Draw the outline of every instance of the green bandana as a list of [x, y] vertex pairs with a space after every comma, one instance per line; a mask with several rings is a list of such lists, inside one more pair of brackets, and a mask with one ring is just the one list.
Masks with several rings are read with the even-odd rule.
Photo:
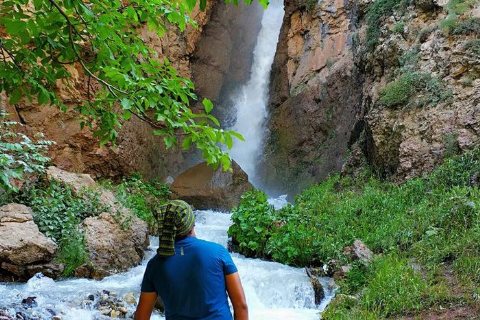
[[192, 209], [189, 204], [181, 200], [173, 200], [159, 208], [158, 224], [159, 230], [159, 247], [157, 250], [157, 254], [164, 257], [174, 256], [175, 252], [174, 247], [175, 237], [179, 237], [186, 236], [192, 229], [194, 225], [194, 215]]

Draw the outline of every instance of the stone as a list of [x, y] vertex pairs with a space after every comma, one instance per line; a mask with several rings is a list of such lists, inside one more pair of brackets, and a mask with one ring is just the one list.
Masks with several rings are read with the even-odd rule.
[[196, 209], [209, 209], [224, 210], [228, 211], [239, 204], [242, 194], [254, 187], [248, 182], [248, 176], [234, 160], [231, 165], [233, 172], [226, 172], [221, 169], [214, 170], [204, 162], [192, 167], [175, 178], [174, 182], [171, 186], [172, 193], [170, 198], [181, 199], [187, 202]]
[[77, 275], [84, 275], [98, 279], [114, 273], [126, 271], [130, 268], [139, 264], [143, 257], [143, 250], [149, 245], [148, 231], [148, 227], [145, 222], [132, 215], [128, 216], [123, 216], [123, 220], [124, 227], [122, 227], [122, 221], [116, 221], [114, 217], [108, 213], [103, 213], [97, 217], [90, 217], [84, 220], [82, 226], [84, 233], [86, 249], [89, 254], [89, 263], [92, 267], [82, 266], [74, 273]]
[[0, 207], [0, 261], [2, 261], [0, 268], [0, 273], [3, 270], [16, 275], [24, 280], [28, 279], [28, 275], [26, 272], [26, 266], [30, 264], [48, 262], [53, 259], [57, 249], [57, 245], [50, 239], [41, 233], [33, 220], [31, 209], [21, 204], [9, 204], [4, 206]]
[[355, 240], [352, 246], [344, 248], [343, 253], [344, 255], [348, 256], [351, 261], [358, 260], [362, 261], [364, 263], [369, 263], [373, 257], [373, 253], [362, 241], [357, 239], [358, 240]]

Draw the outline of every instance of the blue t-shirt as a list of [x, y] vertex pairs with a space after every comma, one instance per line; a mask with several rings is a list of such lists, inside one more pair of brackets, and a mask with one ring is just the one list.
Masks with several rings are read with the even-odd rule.
[[143, 278], [141, 292], [157, 292], [165, 304], [165, 314], [167, 320], [231, 320], [232, 316], [229, 308], [225, 280], [225, 276], [238, 271], [227, 250], [219, 244], [191, 237], [175, 242], [175, 255], [167, 258], [156, 255], [149, 261]]

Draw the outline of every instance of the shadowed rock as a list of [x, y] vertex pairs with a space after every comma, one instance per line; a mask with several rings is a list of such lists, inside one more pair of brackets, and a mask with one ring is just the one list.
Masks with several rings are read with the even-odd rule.
[[232, 166], [233, 172], [225, 172], [220, 169], [214, 170], [204, 162], [197, 165], [189, 169], [177, 177], [171, 186], [173, 198], [181, 199], [186, 201], [197, 209], [205, 209], [230, 210], [239, 203], [242, 194], [253, 187], [248, 180], [248, 176], [240, 167], [236, 162], [232, 161]]

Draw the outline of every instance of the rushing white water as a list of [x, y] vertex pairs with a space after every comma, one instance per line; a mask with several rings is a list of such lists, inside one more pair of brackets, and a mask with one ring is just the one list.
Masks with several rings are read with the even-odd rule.
[[[251, 320], [318, 320], [320, 313], [333, 296], [333, 284], [327, 279], [320, 279], [323, 283], [325, 289], [326, 297], [320, 306], [314, 306], [314, 293], [304, 269], [290, 267], [277, 263], [247, 258], [235, 253], [231, 255], [238, 268], [245, 291], [249, 308]], [[74, 320], [84, 320], [111, 319], [100, 315], [98, 310], [92, 310], [84, 303], [88, 296], [104, 290], [114, 292], [120, 297], [132, 292], [138, 297], [141, 282], [147, 261], [155, 252], [159, 242], [152, 236], [152, 243], [142, 264], [124, 273], [108, 277], [100, 281], [85, 279], [75, 279], [55, 281], [47, 277], [34, 277], [25, 284], [0, 284], [0, 309], [7, 308], [14, 314], [16, 306], [25, 298], [35, 296], [38, 305], [34, 309], [39, 319], [51, 319], [50, 309], [60, 315], [63, 319]], [[230, 214], [210, 211], [197, 211], [196, 232], [199, 238], [217, 242], [226, 246], [228, 238], [227, 233], [228, 227], [231, 223]], [[153, 314], [152, 320], [165, 319], [159, 314]], [[132, 313], [135, 308], [135, 304], [131, 304], [126, 306]]]
[[236, 141], [230, 151], [230, 155], [242, 168], [249, 176], [251, 182], [255, 185], [255, 175], [256, 166], [261, 156], [263, 149], [263, 141], [265, 134], [265, 129], [264, 125], [267, 117], [267, 111], [266, 106], [268, 99], [268, 91], [269, 77], [284, 13], [282, 1], [275, 0], [270, 3], [263, 16], [261, 28], [253, 55], [253, 61], [250, 78], [244, 87], [240, 91], [238, 95], [233, 98], [236, 111], [235, 123], [232, 129], [242, 134], [246, 142]]

